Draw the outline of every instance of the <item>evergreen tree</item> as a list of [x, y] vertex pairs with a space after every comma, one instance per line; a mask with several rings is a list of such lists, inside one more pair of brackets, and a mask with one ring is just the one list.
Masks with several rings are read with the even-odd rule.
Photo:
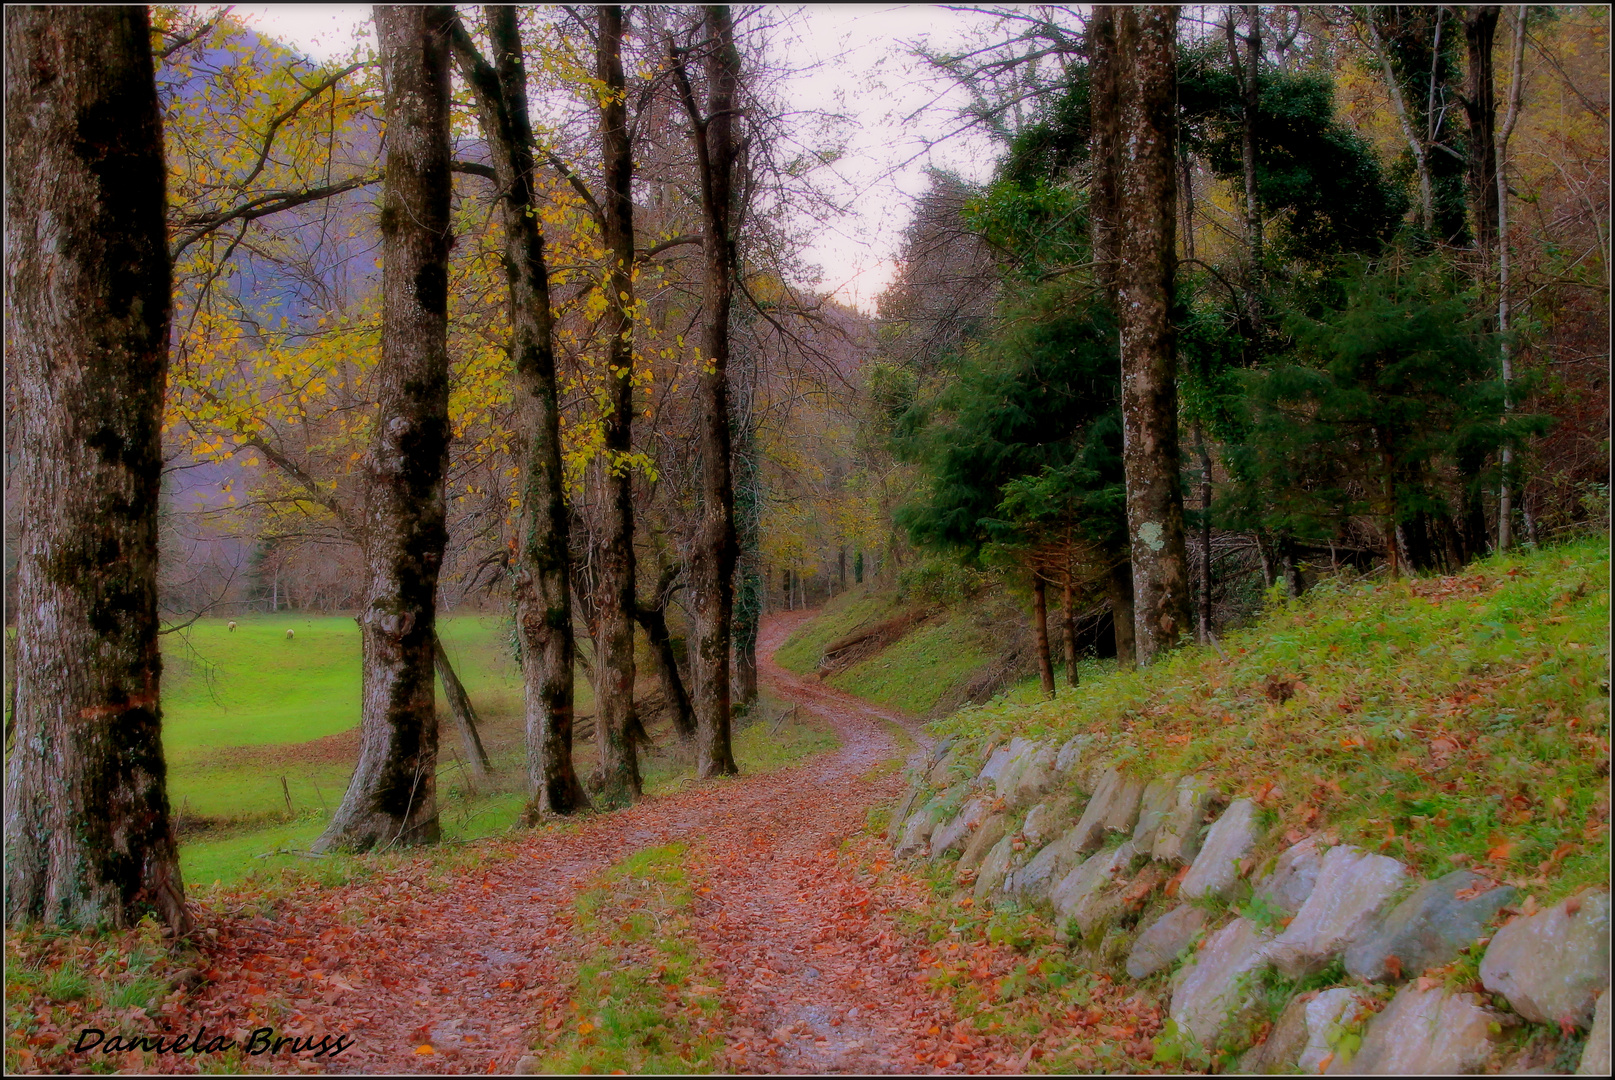
[[1246, 379], [1250, 405], [1246, 442], [1232, 456], [1246, 502], [1263, 501], [1268, 522], [1308, 537], [1337, 536], [1348, 517], [1367, 514], [1378, 521], [1387, 559], [1394, 571], [1405, 559], [1416, 570], [1459, 560], [1448, 490], [1481, 480], [1473, 471], [1502, 446], [1545, 429], [1543, 417], [1504, 413], [1497, 345], [1434, 258], [1412, 260], [1397, 251], [1382, 262], [1359, 261], [1342, 280], [1343, 304], [1315, 318], [1293, 313], [1285, 325], [1297, 344], [1294, 353]]

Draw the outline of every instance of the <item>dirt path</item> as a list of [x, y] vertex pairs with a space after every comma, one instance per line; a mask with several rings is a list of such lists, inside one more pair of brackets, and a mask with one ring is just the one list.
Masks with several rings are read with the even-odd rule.
[[726, 1034], [731, 1069], [743, 1072], [912, 1072], [924, 1067], [916, 1053], [935, 1056], [953, 1018], [944, 1002], [927, 992], [917, 974], [928, 958], [897, 931], [889, 897], [874, 897], [836, 851], [865, 825], [868, 808], [899, 793], [900, 776], [877, 767], [914, 748], [893, 726], [922, 741], [914, 723], [776, 667], [771, 655], [803, 615], [767, 619], [759, 645], [762, 678], [780, 695], [833, 725], [842, 745], [796, 768], [708, 784], [558, 830], [513, 836], [505, 852], [445, 884], [425, 863], [372, 881], [319, 892], [271, 920], [239, 910], [204, 917], [216, 935], [208, 986], [173, 1023], [245, 1036], [270, 1020], [253, 1005], [271, 997], [290, 1001], [298, 1014], [276, 1033], [288, 1035], [350, 1034], [355, 1044], [333, 1060], [276, 1056], [273, 1068], [350, 1072], [509, 1072], [537, 1041], [540, 1004], [559, 991], [571, 945], [568, 908], [592, 875], [644, 847], [682, 840], [709, 860], [695, 916], [696, 933], [710, 947], [733, 1022]]

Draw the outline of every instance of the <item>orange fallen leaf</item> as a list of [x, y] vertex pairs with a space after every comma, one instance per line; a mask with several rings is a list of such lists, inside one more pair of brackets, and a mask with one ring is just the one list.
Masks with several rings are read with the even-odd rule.
[[585, 1021], [578, 1024], [578, 1031], [579, 1035], [586, 1035], [595, 1030], [595, 1026], [591, 1022]]
[[1577, 913], [1581, 909], [1582, 901], [1580, 896], [1573, 896], [1565, 901], [1564, 908], [1566, 914], [1573, 915]]
[[1516, 847], [1517, 843], [1495, 834], [1490, 841], [1491, 845], [1486, 854], [1486, 858], [1492, 862], [1502, 862], [1506, 860], [1512, 850]]
[[435, 1054], [434, 1048], [429, 1044], [422, 1044], [414, 1050], [414, 1055], [431, 1055]]

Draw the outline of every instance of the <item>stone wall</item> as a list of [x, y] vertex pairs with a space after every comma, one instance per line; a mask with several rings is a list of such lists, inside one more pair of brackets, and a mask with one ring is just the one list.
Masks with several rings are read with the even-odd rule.
[[[1579, 1072], [1609, 1074], [1610, 895], [1607, 889], [1589, 890], [1533, 914], [1518, 913], [1516, 891], [1463, 868], [1425, 881], [1398, 860], [1312, 835], [1290, 844], [1258, 866], [1257, 857], [1273, 848], [1259, 808], [1249, 799], [1228, 799], [1212, 775], [1140, 777], [1122, 774], [1098, 739], [1081, 735], [1059, 746], [1020, 738], [985, 749], [947, 740], [910, 763], [911, 787], [895, 810], [887, 836], [899, 855], [947, 865], [980, 905], [1021, 903], [1051, 914], [1058, 934], [1090, 967], [1118, 978], [1164, 981], [1170, 1016], [1158, 1048], [1189, 1063], [1238, 1052], [1241, 1071], [1386, 1074], [1542, 1070], [1503, 1051], [1501, 1035], [1524, 1021], [1590, 1031]], [[1432, 971], [1479, 957], [1478, 978], [1487, 995], [1450, 988]], [[1274, 1017], [1274, 994], [1294, 993]]]

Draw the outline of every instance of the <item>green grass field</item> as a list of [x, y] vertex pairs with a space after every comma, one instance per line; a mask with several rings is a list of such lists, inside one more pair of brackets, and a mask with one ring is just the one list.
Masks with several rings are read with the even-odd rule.
[[[164, 740], [169, 769], [169, 795], [180, 825], [182, 870], [189, 884], [232, 883], [254, 872], [297, 863], [342, 798], [356, 757], [360, 698], [360, 641], [358, 627], [348, 616], [285, 615], [238, 618], [233, 632], [224, 620], [203, 620], [164, 639]], [[440, 636], [479, 714], [481, 738], [495, 768], [486, 781], [472, 782], [439, 686], [439, 709], [443, 717], [438, 785], [441, 820], [447, 840], [470, 840], [510, 828], [525, 802], [521, 679], [511, 654], [508, 621], [498, 616], [447, 616], [439, 625]], [[772, 723], [786, 708], [767, 696], [751, 714], [757, 722], [737, 721], [734, 750], [743, 772], [768, 771], [836, 745], [828, 730], [807, 722]], [[656, 747], [641, 762], [647, 791], [653, 795], [674, 791], [691, 771], [688, 749], [670, 734], [652, 729]], [[579, 671], [575, 700], [580, 719], [595, 711], [589, 683]], [[585, 776], [594, 765], [594, 745], [582, 740], [576, 749], [577, 768]]]

